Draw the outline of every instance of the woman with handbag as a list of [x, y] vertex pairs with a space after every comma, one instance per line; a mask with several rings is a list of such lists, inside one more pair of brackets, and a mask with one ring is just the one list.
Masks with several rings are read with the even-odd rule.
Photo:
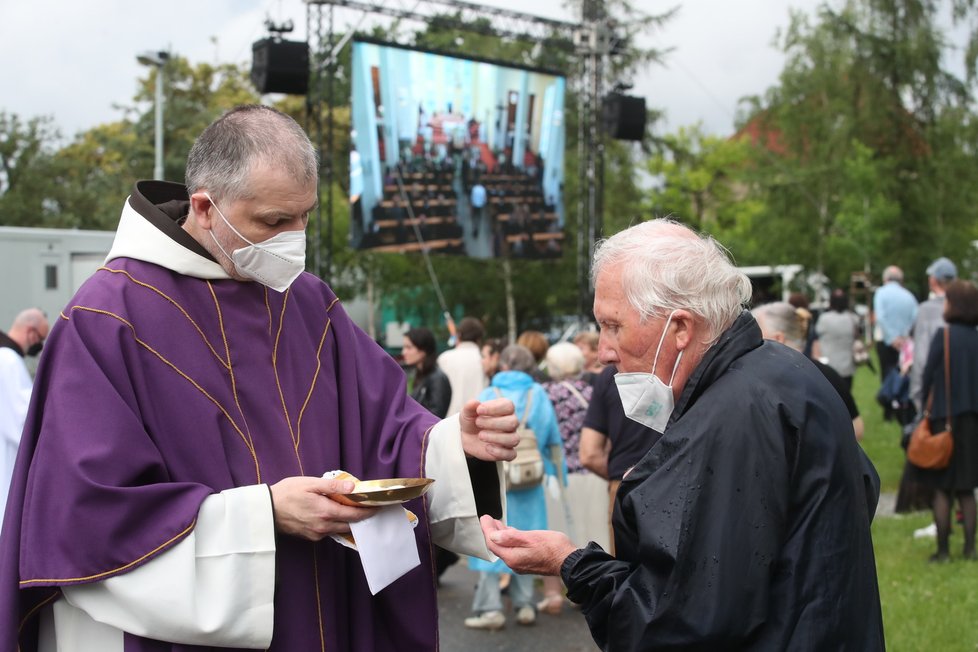
[[[937, 550], [929, 559], [934, 562], [949, 561], [948, 541], [949, 537], [952, 499], [957, 498], [963, 515], [964, 539], [963, 558], [975, 560], [976, 505], [974, 490], [978, 485], [978, 330], [978, 288], [970, 282], [956, 279], [947, 288], [944, 316], [947, 326], [936, 332], [930, 346], [923, 376], [923, 392], [927, 406], [922, 417], [927, 420], [932, 434], [950, 430], [953, 444], [950, 459], [945, 468], [915, 468], [916, 481], [935, 487], [933, 511], [937, 530]], [[916, 460], [912, 450], [908, 450], [908, 456], [915, 465], [922, 462]]]
[[[519, 473], [512, 473], [521, 463], [521, 450], [517, 449], [517, 458], [507, 465], [506, 513], [508, 524], [521, 529], [538, 530], [547, 528], [547, 514], [544, 490], [549, 476], [563, 477], [567, 474], [562, 449], [562, 441], [554, 408], [543, 387], [532, 379], [529, 372], [537, 366], [533, 354], [523, 345], [509, 345], [500, 353], [500, 371], [493, 376], [490, 386], [480, 394], [479, 401], [503, 396], [513, 401], [516, 415], [521, 419], [520, 432], [523, 439], [535, 438], [537, 445], [535, 459], [542, 462], [542, 472], [524, 482]], [[496, 630], [506, 626], [499, 580], [502, 573], [512, 574], [509, 591], [518, 624], [531, 626], [536, 620], [534, 593], [534, 575], [515, 575], [502, 560], [490, 562], [472, 557], [469, 561], [470, 569], [480, 572], [472, 607], [474, 614], [463, 622], [467, 628]], [[552, 458], [557, 460], [560, 469], [554, 465]]]

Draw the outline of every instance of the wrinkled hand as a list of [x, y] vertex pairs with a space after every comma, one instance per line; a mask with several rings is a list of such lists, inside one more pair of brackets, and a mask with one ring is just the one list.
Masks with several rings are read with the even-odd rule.
[[509, 399], [499, 398], [481, 402], [473, 400], [465, 404], [459, 416], [463, 449], [466, 455], [486, 461], [509, 461], [515, 458], [515, 448], [519, 441], [516, 431], [519, 422], [515, 415], [514, 404]]
[[524, 531], [502, 525], [501, 521], [484, 514], [480, 521], [489, 550], [503, 560], [509, 568], [523, 574], [530, 574], [558, 576], [565, 558], [577, 548], [564, 533], [544, 530]]
[[350, 533], [349, 523], [361, 521], [376, 513], [377, 508], [346, 506], [328, 497], [332, 494], [353, 492], [354, 484], [351, 480], [324, 479], [315, 477], [298, 476], [286, 478], [270, 487], [277, 531], [317, 542], [328, 535]]

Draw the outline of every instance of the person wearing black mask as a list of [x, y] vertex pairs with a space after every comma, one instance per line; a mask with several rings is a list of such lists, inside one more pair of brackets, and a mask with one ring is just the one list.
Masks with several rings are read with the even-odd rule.
[[35, 356], [39, 354], [49, 331], [48, 322], [43, 312], [35, 307], [21, 311], [15, 318], [11, 327], [7, 333], [0, 332], [0, 524], [6, 502], [8, 488], [32, 391], [32, 379], [24, 360], [24, 355]]
[[37, 308], [30, 308], [22, 311], [16, 316], [11, 327], [7, 333], [0, 332], [0, 349], [8, 348], [16, 352], [19, 357], [39, 355], [49, 330], [49, 324], [44, 312]]

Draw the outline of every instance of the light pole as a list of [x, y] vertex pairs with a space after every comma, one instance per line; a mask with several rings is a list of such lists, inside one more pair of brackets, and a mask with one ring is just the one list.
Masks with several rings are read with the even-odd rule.
[[137, 56], [137, 61], [143, 65], [156, 67], [155, 126], [155, 150], [154, 179], [162, 181], [164, 176], [163, 165], [163, 70], [166, 62], [170, 57], [169, 53], [164, 51], [154, 52], [149, 51]]

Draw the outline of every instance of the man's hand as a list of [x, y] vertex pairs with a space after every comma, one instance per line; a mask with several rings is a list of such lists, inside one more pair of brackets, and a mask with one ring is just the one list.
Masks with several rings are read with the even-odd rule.
[[318, 541], [328, 535], [350, 533], [349, 523], [364, 520], [376, 512], [377, 508], [346, 506], [327, 497], [332, 494], [351, 493], [355, 484], [349, 480], [324, 479], [314, 477], [299, 476], [286, 478], [270, 487], [274, 512], [276, 531], [314, 541]]
[[459, 417], [463, 449], [466, 455], [485, 461], [507, 461], [515, 458], [515, 448], [519, 441], [516, 431], [519, 422], [515, 415], [514, 405], [509, 399], [499, 398], [480, 403], [474, 399], [464, 405]]
[[566, 557], [577, 548], [564, 533], [544, 530], [523, 531], [510, 527], [506, 527], [499, 521], [485, 514], [480, 521], [489, 550], [502, 559], [508, 567], [522, 574], [532, 574], [550, 576], [559, 576], [561, 567]]

